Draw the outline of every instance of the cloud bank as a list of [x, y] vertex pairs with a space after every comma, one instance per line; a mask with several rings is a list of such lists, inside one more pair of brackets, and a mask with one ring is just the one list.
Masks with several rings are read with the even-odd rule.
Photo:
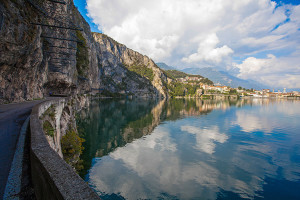
[[[89, 15], [104, 33], [133, 49], [149, 56], [156, 61], [162, 61], [174, 66], [199, 67], [216, 67], [220, 69], [240, 69], [239, 77], [254, 79], [275, 86], [289, 87], [294, 86], [300, 87], [299, 75], [300, 71], [299, 67], [300, 59], [296, 57], [300, 55], [300, 6], [281, 4], [268, 0], [190, 0], [147, 0], [143, 1], [135, 0], [87, 0], [87, 8]], [[264, 73], [254, 73], [259, 67]], [[281, 73], [286, 69], [287, 73]], [[281, 63], [275, 65], [271, 63]]]

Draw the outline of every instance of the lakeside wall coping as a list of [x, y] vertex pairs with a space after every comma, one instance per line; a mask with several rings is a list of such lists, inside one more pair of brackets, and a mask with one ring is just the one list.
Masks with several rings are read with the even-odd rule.
[[88, 185], [58, 154], [58, 153], [51, 148], [46, 138], [41, 124], [39, 118], [52, 104], [66, 104], [66, 98], [58, 98], [60, 99], [46, 101], [34, 107], [30, 116], [30, 130], [31, 134], [30, 155], [32, 179], [37, 199], [41, 199], [45, 200], [50, 199], [92, 199], [99, 200], [100, 198], [95, 191], [91, 189]]

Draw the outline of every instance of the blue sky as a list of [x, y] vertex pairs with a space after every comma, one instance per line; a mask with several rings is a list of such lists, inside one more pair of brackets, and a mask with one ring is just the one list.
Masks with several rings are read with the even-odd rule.
[[86, 8], [86, 0], [74, 0], [74, 3], [76, 7], [77, 7], [79, 11], [87, 22], [88, 22], [91, 28], [91, 31], [94, 32], [98, 32], [102, 33], [101, 32], [98, 28], [98, 26], [94, 23], [93, 22], [91, 18], [87, 16], [88, 12]]
[[272, 0], [279, 4], [286, 4], [299, 5], [300, 4], [299, 0]]
[[193, 67], [201, 68], [210, 67], [226, 71], [235, 72], [239, 78], [256, 80], [272, 87], [300, 88], [300, 0], [278, 0], [274, 1], [268, 0], [185, 0], [104, 0], [73, 0], [76, 6], [91, 26], [92, 31], [103, 32], [128, 47], [150, 57], [156, 62], [163, 62], [180, 68]]

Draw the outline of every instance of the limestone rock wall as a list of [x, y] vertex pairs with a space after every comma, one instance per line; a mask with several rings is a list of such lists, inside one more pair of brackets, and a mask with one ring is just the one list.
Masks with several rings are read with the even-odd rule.
[[38, 18], [38, 14], [29, 5], [19, 1], [14, 1], [18, 3], [13, 3], [13, 1], [5, 0], [0, 1], [0, 104], [2, 100], [11, 101], [22, 101], [26, 99], [40, 98], [43, 97], [43, 85], [46, 79], [47, 69], [45, 64], [42, 64], [43, 58], [40, 35], [42, 31], [41, 27], [33, 26], [30, 25], [30, 21], [34, 21]]
[[[89, 98], [85, 95], [78, 96], [71, 98], [63, 98], [51, 104], [45, 104], [40, 110], [39, 122], [42, 126], [45, 136], [51, 148], [58, 153], [61, 158], [63, 158], [62, 145], [62, 137], [66, 135], [67, 131], [74, 130], [78, 134], [75, 116], [75, 112], [76, 112], [84, 108], [89, 106]], [[79, 154], [74, 156], [72, 163], [75, 164], [79, 161]]]
[[76, 128], [76, 124], [73, 123], [74, 119], [72, 109], [70, 102], [62, 101], [58, 101], [57, 103], [49, 105], [48, 107], [45, 107], [45, 111], [43, 113], [39, 118], [44, 132], [49, 144], [51, 148], [57, 152], [62, 159], [63, 157], [61, 145], [61, 140], [62, 136], [66, 134], [67, 129], [71, 126], [72, 128]]
[[[0, 0], [0, 103], [9, 102], [17, 102], [45, 97], [52, 93], [72, 95], [87, 93], [91, 92], [96, 93], [105, 90], [114, 93], [125, 93], [138, 96], [152, 97], [167, 96], [167, 91], [163, 83], [168, 81], [164, 73], [155, 64], [151, 59], [132, 50], [108, 37], [105, 35], [91, 32], [88, 24], [80, 14], [74, 5], [73, 0], [64, 0], [67, 5], [41, 0]], [[153, 81], [147, 78], [127, 70], [132, 65], [137, 65], [137, 64], [153, 70]]]
[[[127, 74], [129, 73], [127, 69], [128, 66], [140, 66], [148, 68], [153, 71], [153, 80], [150, 80], [144, 77], [136, 76], [133, 81], [137, 83], [126, 84], [129, 85], [126, 89], [134, 93], [138, 93], [138, 91], [149, 92], [153, 94], [153, 92], [158, 96], [168, 97], [167, 96], [166, 88], [164, 88], [163, 82], [168, 82], [167, 77], [159, 67], [148, 57], [139, 53], [128, 48], [124, 45], [117, 42], [111, 38], [103, 34], [97, 33], [93, 33], [93, 36], [99, 47], [100, 57], [100, 66], [103, 71], [104, 75], [110, 75], [116, 73], [120, 74], [120, 76], [114, 80], [118, 83], [122, 83], [122, 80], [127, 83], [131, 81], [130, 76], [135, 73]], [[140, 83], [136, 80], [149, 84], [149, 87], [145, 87]], [[154, 91], [147, 88], [151, 88], [151, 84], [154, 88]]]

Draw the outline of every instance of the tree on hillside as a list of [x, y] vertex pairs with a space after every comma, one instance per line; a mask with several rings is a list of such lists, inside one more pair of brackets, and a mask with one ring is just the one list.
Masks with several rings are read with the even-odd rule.
[[235, 89], [230, 89], [229, 95], [230, 94], [237, 94], [237, 90]]

